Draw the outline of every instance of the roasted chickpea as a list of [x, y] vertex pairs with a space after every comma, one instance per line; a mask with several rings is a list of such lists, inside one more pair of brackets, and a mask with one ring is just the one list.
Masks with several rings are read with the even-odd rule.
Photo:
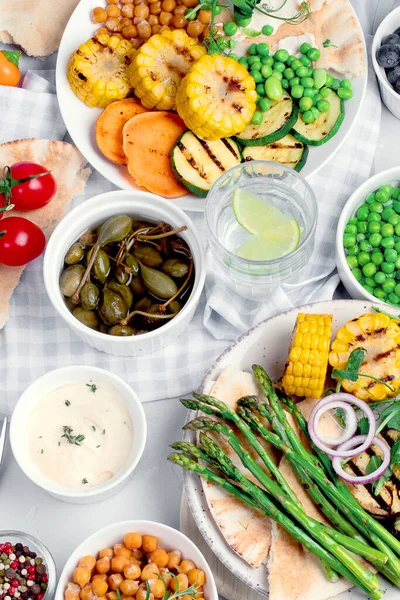
[[174, 15], [172, 20], [171, 23], [172, 27], [176, 29], [184, 29], [187, 23], [186, 19], [181, 15], [177, 14], [179, 15]]
[[133, 563], [129, 563], [124, 567], [124, 571], [123, 572], [126, 579], [131, 580], [135, 580], [139, 578], [141, 573], [141, 569], [139, 565]]
[[148, 39], [151, 35], [151, 28], [147, 21], [143, 21], [137, 25], [137, 27], [138, 35], [143, 39]]
[[143, 44], [143, 40], [141, 38], [137, 37], [136, 38], [132, 38], [130, 41], [131, 43], [133, 48], [137, 50]]
[[118, 573], [122, 573], [124, 568], [129, 562], [129, 557], [128, 557], [124, 555], [119, 555], [114, 557], [111, 561], [111, 569], [116, 572]]
[[79, 600], [80, 596], [80, 586], [71, 582], [68, 582], [64, 593], [64, 600]]
[[113, 5], [109, 5], [106, 10], [108, 17], [119, 18], [121, 15], [121, 9], [117, 6]]
[[159, 0], [155, 3], [154, 3], [149, 6], [149, 10], [151, 14], [160, 14], [161, 10], [162, 10], [161, 5], [161, 1]]
[[91, 21], [94, 23], [104, 23], [107, 19], [107, 13], [104, 9], [100, 7], [95, 7], [97, 8], [94, 8], [91, 14]]
[[152, 27], [159, 24], [159, 19], [157, 15], [149, 15], [147, 19], [148, 22], [151, 27]]
[[86, 567], [90, 569], [91, 570], [93, 569], [96, 563], [96, 561], [95, 557], [91, 555], [88, 555], [83, 557], [79, 560], [78, 565], [80, 567]]
[[165, 582], [167, 590], [170, 586], [170, 583], [172, 579], [172, 575], [167, 567], [164, 568], [160, 568], [160, 575], [163, 579]]
[[164, 587], [164, 583], [159, 579], [149, 579], [148, 582], [150, 589], [151, 593], [153, 594], [156, 599], [159, 598], [163, 598], [165, 591]]
[[146, 20], [149, 15], [149, 9], [147, 5], [145, 4], [141, 4], [137, 6], [136, 5], [134, 12], [135, 17], [137, 17], [144, 20], [145, 18]]
[[142, 550], [146, 553], [151, 553], [155, 551], [158, 547], [158, 539], [154, 536], [148, 535], [144, 535], [142, 541]]
[[115, 591], [111, 591], [106, 593], [106, 599], [109, 600], [118, 600], [118, 596], [116, 592]]
[[91, 571], [88, 567], [84, 566], [78, 566], [74, 571], [73, 581], [78, 584], [82, 588], [87, 584], [89, 583], [91, 576]]
[[155, 563], [158, 567], [166, 567], [169, 561], [169, 555], [164, 549], [158, 548], [149, 555], [149, 562]]
[[123, 576], [119, 573], [114, 573], [107, 578], [107, 582], [109, 587], [112, 591], [116, 591], [119, 587], [123, 580]]
[[167, 12], [172, 12], [175, 8], [177, 4], [175, 0], [163, 0], [162, 3], [162, 10], [166, 11]]
[[106, 573], [110, 570], [111, 565], [111, 561], [109, 557], [108, 556], [104, 556], [104, 557], [99, 559], [96, 563], [96, 569], [99, 574]]
[[132, 550], [132, 555], [135, 559], [139, 561], [143, 560], [144, 556], [144, 553], [142, 549], [141, 548], [137, 548]]
[[182, 0], [182, 3], [188, 8], [192, 8], [198, 5], [198, 0]]
[[162, 11], [159, 16], [159, 23], [162, 25], [168, 25], [171, 21], [173, 17], [174, 16], [170, 13], [163, 11]]
[[206, 25], [210, 24], [211, 20], [211, 10], [210, 10], [203, 9], [199, 11], [198, 16], [198, 20], [202, 23]]
[[128, 26], [127, 26], [122, 29], [122, 34], [125, 39], [130, 39], [137, 36], [137, 31], [136, 27], [132, 24]]
[[133, 0], [119, 0], [119, 2], [121, 5], [125, 5], [132, 4], [133, 2]]
[[176, 6], [173, 11], [174, 16], [175, 15], [179, 15], [183, 16], [186, 14], [187, 10], [187, 9], [183, 4]]
[[120, 588], [120, 590], [124, 596], [133, 596], [137, 593], [139, 586], [139, 582], [128, 579], [126, 579], [121, 583]]
[[105, 27], [100, 27], [96, 32], [96, 36], [104, 35], [109, 33], [108, 29]]
[[118, 5], [119, 1], [120, 0], [107, 0], [107, 4], [110, 5]]
[[171, 588], [174, 592], [177, 591], [179, 584], [179, 590], [180, 592], [187, 589], [189, 587], [187, 575], [183, 573], [179, 573], [176, 577], [172, 579], [171, 584], [170, 583]]
[[144, 581], [150, 579], [154, 579], [159, 573], [159, 569], [157, 565], [153, 563], [148, 563], [143, 569], [141, 573], [141, 579]]
[[86, 584], [81, 590], [80, 592], [80, 596], [81, 600], [94, 600], [94, 596], [91, 585], [90, 584]]
[[193, 20], [195, 21], [190, 21], [187, 27], [187, 33], [190, 37], [195, 38], [199, 37], [203, 31], [205, 26], [204, 24], [197, 20]]
[[114, 552], [112, 548], [102, 548], [104, 549], [100, 550], [98, 555], [99, 557], [99, 559], [105, 557], [107, 557], [111, 559], [114, 555]]
[[117, 556], [123, 555], [129, 558], [131, 557], [131, 550], [126, 547], [125, 544], [115, 544], [114, 547], [114, 555]]
[[147, 589], [142, 583], [136, 595], [136, 600], [154, 600], [154, 596], [151, 592], [148, 596], [147, 593]]
[[183, 573], [187, 575], [190, 571], [196, 568], [196, 567], [195, 563], [191, 560], [184, 559], [180, 564], [177, 570], [181, 573]]
[[155, 26], [154, 24], [151, 28], [152, 35], [155, 35], [159, 33], [161, 29], [161, 25], [157, 24]]
[[206, 26], [203, 31], [203, 32], [201, 36], [203, 40], [207, 37], [209, 36], [210, 32], [210, 27], [208, 26]]
[[106, 581], [107, 579], [107, 574], [105, 573], [103, 574], [96, 574], [93, 576], [91, 581], [99, 580]]
[[130, 19], [132, 19], [134, 14], [134, 9], [133, 4], [129, 4], [122, 7], [122, 15], [127, 18]]
[[182, 558], [182, 553], [178, 550], [173, 550], [168, 553], [169, 559], [167, 566], [169, 570], [176, 569], [181, 562]]
[[108, 589], [108, 585], [106, 581], [99, 579], [94, 579], [92, 582], [92, 589], [93, 593], [97, 596], [104, 596]]
[[171, 28], [167, 25], [163, 25], [161, 28], [159, 33], [162, 33], [164, 31], [171, 31]]
[[191, 570], [190, 570], [188, 574], [187, 573], [189, 582], [190, 585], [194, 585], [197, 587], [203, 586], [206, 580], [205, 572], [202, 570], [195, 568]]
[[106, 20], [105, 25], [109, 31], [113, 33], [120, 32], [121, 30], [121, 26], [120, 22], [118, 18], [110, 17]]

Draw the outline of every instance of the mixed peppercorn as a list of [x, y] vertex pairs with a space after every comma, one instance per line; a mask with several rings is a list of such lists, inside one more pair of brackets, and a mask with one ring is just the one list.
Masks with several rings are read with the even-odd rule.
[[13, 600], [13, 598], [20, 598], [24, 600], [41, 600], [44, 598], [48, 584], [48, 577], [47, 570], [42, 558], [38, 557], [36, 553], [30, 550], [28, 546], [18, 543], [14, 545], [10, 542], [0, 543], [0, 600]]

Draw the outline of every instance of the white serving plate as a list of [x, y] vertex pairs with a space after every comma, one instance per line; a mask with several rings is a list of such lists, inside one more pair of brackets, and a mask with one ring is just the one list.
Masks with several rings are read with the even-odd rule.
[[[121, 189], [131, 189], [135, 187], [126, 167], [117, 165], [105, 158], [98, 149], [95, 140], [95, 127], [96, 121], [103, 109], [88, 107], [76, 97], [70, 88], [66, 75], [68, 63], [72, 54], [82, 43], [91, 38], [100, 25], [91, 23], [90, 14], [94, 7], [104, 4], [98, 0], [81, 0], [72, 15], [65, 29], [58, 53], [56, 72], [57, 95], [62, 116], [69, 133], [75, 144], [91, 165], [107, 179]], [[363, 103], [367, 82], [367, 64], [366, 51], [364, 42], [365, 64], [365, 72], [363, 76], [352, 80], [353, 92], [353, 98], [345, 103], [346, 113], [344, 121], [338, 133], [328, 142], [320, 147], [309, 147], [309, 156], [306, 164], [301, 173], [304, 177], [308, 178], [322, 168], [326, 163], [340, 148], [349, 134]], [[204, 199], [191, 194], [170, 201], [183, 209], [198, 212], [204, 211]]]
[[[226, 367], [230, 366], [251, 372], [251, 367], [253, 363], [261, 364], [272, 378], [281, 376], [287, 356], [290, 340], [298, 312], [326, 314], [333, 314], [333, 334], [348, 321], [366, 312], [371, 312], [372, 302], [355, 300], [335, 300], [306, 305], [281, 314], [264, 321], [243, 335], [223, 352], [207, 373], [200, 386], [200, 390], [209, 389], [210, 385]], [[251, 588], [268, 597], [268, 586], [266, 570], [264, 564], [255, 570], [233, 552], [224, 539], [209, 510], [203, 491], [202, 480], [196, 475], [185, 471], [185, 491], [190, 509], [197, 526], [205, 540], [221, 562], [237, 577]], [[366, 595], [354, 588], [335, 597], [335, 600], [365, 600]], [[381, 584], [386, 591], [385, 600], [398, 600], [400, 591], [385, 580]], [[183, 440], [195, 442], [195, 432], [185, 432]], [[194, 418], [194, 413], [189, 411], [187, 420]]]

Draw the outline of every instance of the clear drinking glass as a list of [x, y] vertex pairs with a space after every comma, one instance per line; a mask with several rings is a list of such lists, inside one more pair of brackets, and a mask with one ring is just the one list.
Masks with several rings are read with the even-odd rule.
[[[235, 292], [247, 298], [260, 299], [267, 293], [271, 293], [276, 286], [284, 282], [295, 283], [299, 281], [300, 272], [309, 259], [313, 250], [318, 212], [316, 198], [309, 184], [294, 170], [274, 162], [261, 160], [246, 162], [234, 167], [221, 176], [213, 185], [206, 199], [205, 218], [211, 252], [219, 265], [221, 274], [226, 282]], [[297, 248], [283, 257], [266, 261], [249, 260], [238, 256], [235, 252], [250, 235], [236, 220], [232, 206], [232, 196], [236, 187], [254, 193], [286, 214], [296, 219], [301, 229], [301, 237]]]

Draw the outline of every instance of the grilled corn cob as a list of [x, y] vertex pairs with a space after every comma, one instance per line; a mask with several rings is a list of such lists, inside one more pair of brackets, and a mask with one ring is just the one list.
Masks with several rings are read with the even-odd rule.
[[345, 390], [364, 400], [383, 400], [400, 392], [400, 322], [385, 315], [379, 313], [363, 314], [359, 318], [350, 321], [338, 331], [335, 339], [332, 344], [329, 356], [329, 364], [336, 369], [342, 369], [346, 366], [350, 353], [357, 347], [364, 348], [366, 352], [364, 361], [359, 370], [359, 374], [370, 375], [387, 383], [394, 389], [393, 393], [383, 384], [361, 376], [355, 381], [343, 380], [342, 385]]
[[134, 49], [130, 42], [119, 37], [102, 34], [94, 38], [90, 39], [79, 47], [77, 51], [73, 54], [68, 65], [67, 76], [71, 88], [81, 101], [92, 107], [105, 107], [113, 101], [125, 98], [132, 90], [127, 73], [127, 67], [131, 60], [132, 53]]
[[192, 65], [205, 53], [205, 47], [198, 44], [194, 39], [189, 37], [184, 30], [177, 29], [173, 31], [164, 31], [163, 33], [154, 35], [136, 52], [132, 62], [128, 69], [129, 78], [135, 94], [146, 108], [162, 110], [171, 110], [175, 108], [175, 101], [177, 90], [184, 76]]
[[332, 315], [326, 314], [309, 314], [299, 313], [297, 319], [290, 346], [289, 353], [282, 382], [282, 387], [287, 394], [310, 398], [320, 398], [323, 394], [327, 370], [330, 339], [332, 332]]
[[216, 54], [204, 56], [196, 63], [190, 69], [180, 85], [176, 98], [176, 105], [179, 116], [183, 119], [188, 128], [201, 138], [208, 140], [213, 140], [230, 137], [242, 131], [251, 120], [256, 106], [255, 102], [257, 97], [254, 80], [249, 74], [246, 68], [233, 59]]

